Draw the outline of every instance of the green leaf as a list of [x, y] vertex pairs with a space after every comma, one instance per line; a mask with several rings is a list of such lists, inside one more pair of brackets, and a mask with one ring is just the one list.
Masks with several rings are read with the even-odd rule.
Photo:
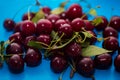
[[92, 21], [92, 23], [95, 27], [96, 26], [103, 22], [102, 18], [100, 17], [98, 17], [96, 18]]
[[89, 14], [93, 16], [97, 16], [97, 13], [95, 9], [90, 9]]
[[44, 12], [43, 12], [41, 8], [36, 14], [34, 18], [33, 17], [32, 22], [36, 23], [37, 22], [39, 21], [37, 20], [43, 19], [45, 16]]
[[101, 48], [98, 47], [93, 45], [91, 45], [87, 46], [87, 47], [82, 49], [82, 56], [91, 56], [89, 57], [99, 55], [107, 52], [111, 52], [111, 51]]
[[56, 15], [60, 14], [65, 11], [64, 7], [59, 7], [57, 8], [56, 8], [50, 12], [53, 14], [57, 14]]
[[48, 46], [48, 45], [41, 42], [34, 41], [30, 41], [27, 45], [38, 49], [45, 49], [47, 48], [43, 46]]

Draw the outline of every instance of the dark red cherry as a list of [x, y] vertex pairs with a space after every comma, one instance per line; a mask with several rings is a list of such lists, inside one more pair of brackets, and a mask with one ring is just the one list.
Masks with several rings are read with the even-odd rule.
[[36, 41], [36, 37], [34, 36], [27, 36], [24, 41], [24, 45], [25, 49], [32, 48], [34, 47], [28, 46], [29, 41], [30, 42], [31, 41]]
[[108, 21], [106, 17], [102, 16], [99, 16], [94, 19], [101, 18], [102, 20], [102, 22], [96, 26], [94, 27], [98, 30], [103, 30], [107, 27], [108, 23]]
[[96, 55], [94, 59], [95, 67], [98, 69], [107, 69], [111, 66], [112, 62], [112, 58], [110, 54], [106, 53], [102, 54], [97, 56]]
[[57, 73], [61, 73], [62, 72], [67, 68], [68, 64], [67, 60], [63, 57], [61, 56], [56, 56], [53, 58], [52, 59], [50, 62], [50, 66], [53, 71], [53, 72]]
[[75, 19], [76, 18], [80, 18], [82, 15], [82, 7], [78, 4], [72, 4], [68, 9], [66, 13], [68, 18], [71, 20]]
[[40, 19], [37, 23], [36, 29], [36, 33], [37, 35], [44, 34], [50, 34], [52, 32], [53, 26], [52, 28], [52, 23], [47, 19]]
[[54, 27], [55, 31], [58, 31], [58, 28], [62, 25], [66, 23], [67, 23], [64, 19], [61, 19], [57, 20]]
[[112, 27], [118, 31], [120, 31], [120, 16], [113, 16], [110, 21], [110, 26]]
[[104, 40], [103, 43], [103, 48], [105, 48], [105, 49], [114, 51], [118, 50], [119, 44], [118, 40], [116, 40], [118, 39], [112, 36], [110, 36], [110, 37]]
[[9, 40], [13, 42], [20, 43], [21, 44], [23, 39], [21, 33], [19, 32], [17, 32], [13, 34], [9, 37]]
[[118, 33], [114, 28], [110, 27], [106, 27], [103, 32], [103, 37], [105, 38], [111, 36], [113, 36], [117, 38], [118, 37]]
[[67, 17], [67, 16], [66, 12], [62, 12], [60, 15], [61, 20], [62, 19], [66, 19]]
[[116, 71], [120, 72], [120, 54], [118, 54], [115, 58], [114, 62], [114, 66], [116, 70]]
[[70, 38], [72, 36], [73, 32], [71, 25], [67, 24], [65, 24], [61, 25], [58, 29], [58, 33], [60, 37], [64, 32], [64, 36], [62, 37], [66, 38]]
[[85, 20], [84, 22], [85, 24], [85, 30], [93, 30], [95, 28], [90, 21]]
[[44, 34], [42, 34], [37, 37], [37, 41], [42, 42], [48, 45], [51, 43], [51, 39], [50, 35]]
[[15, 26], [15, 22], [11, 19], [5, 19], [3, 23], [4, 28], [8, 31], [9, 31], [13, 30]]
[[46, 6], [47, 7], [43, 7], [42, 10], [45, 14], [50, 14], [51, 9], [50, 8]]
[[40, 52], [38, 51], [40, 50], [30, 49], [30, 47], [27, 51], [24, 59], [27, 65], [27, 66], [32, 67], [38, 66], [41, 62], [42, 58], [42, 56]]
[[23, 52], [22, 46], [20, 44], [16, 43], [13, 43], [9, 44], [6, 48], [6, 54], [22, 54]]
[[79, 73], [86, 77], [90, 77], [94, 74], [95, 68], [94, 69], [94, 64], [93, 60], [89, 57], [84, 57], [84, 58], [78, 61], [77, 65], [77, 69], [78, 73]]
[[15, 54], [11, 56], [8, 61], [8, 67], [11, 72], [17, 74], [15, 73], [20, 73], [24, 71], [24, 62], [23, 58], [18, 55], [19, 54]]
[[26, 37], [26, 36], [30, 36], [35, 34], [35, 26], [33, 22], [28, 20], [24, 20], [26, 21], [23, 21], [20, 28], [21, 32], [22, 35]]
[[14, 30], [14, 32], [20, 32], [20, 27], [22, 23], [23, 22], [19, 22], [15, 25]]
[[[28, 13], [25, 13], [22, 18], [23, 22], [25, 20], [28, 20]], [[32, 12], [31, 11], [29, 15], [30, 19], [31, 21], [35, 15], [36, 14]]]
[[59, 18], [60, 20], [60, 16], [59, 15], [51, 14], [46, 18], [49, 20], [50, 20], [54, 28], [55, 23]]
[[80, 54], [81, 56], [82, 50], [82, 49], [80, 45], [79, 44], [75, 42], [71, 42], [70, 44], [66, 46], [64, 50], [65, 50], [65, 54], [70, 58], [76, 59], [74, 58], [77, 58]]
[[85, 25], [84, 21], [79, 18], [75, 18], [71, 23], [71, 25], [74, 31], [78, 32], [82, 30], [83, 27], [85, 27]]

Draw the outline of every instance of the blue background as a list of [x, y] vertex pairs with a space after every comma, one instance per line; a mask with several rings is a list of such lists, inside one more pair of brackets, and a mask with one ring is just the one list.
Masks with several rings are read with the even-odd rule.
[[[14, 74], [10, 73], [8, 69], [6, 64], [4, 62], [4, 67], [0, 69], [0, 80], [58, 80], [58, 78], [60, 74], [56, 74], [52, 72], [50, 68], [49, 61], [42, 59], [42, 64], [40, 64], [40, 66], [32, 68], [28, 67], [25, 66], [25, 69], [23, 73], [19, 74]], [[12, 32], [7, 32], [3, 27], [3, 21], [7, 18], [13, 18], [13, 17], [18, 10], [27, 5], [30, 5], [35, 3], [35, 0], [0, 0], [0, 41], [3, 40], [7, 41], [9, 37]], [[98, 15], [102, 15], [106, 16], [108, 20], [109, 20], [112, 15], [119, 15], [120, 17], [120, 9], [119, 4], [120, 6], [120, 0], [87, 0], [87, 3], [91, 4], [91, 5], [93, 8], [98, 5], [102, 6], [101, 7], [100, 9], [96, 9], [98, 13]], [[119, 75], [120, 77], [120, 73], [119, 73], [114, 70], [114, 65], [112, 64], [111, 68], [107, 70], [96, 70], [95, 74], [96, 80], [120, 80]], [[64, 1], [65, 0], [40, 0], [42, 6], [48, 6], [52, 9], [58, 7], [60, 3]], [[63, 80], [91, 80], [91, 78], [86, 78], [82, 76], [77, 73], [76, 73], [72, 79], [69, 78], [70, 68], [69, 66], [66, 72], [64, 76], [63, 75]], [[71, 0], [70, 3], [67, 4], [66, 8], [68, 8], [69, 7], [71, 3], [77, 3], [81, 4], [82, 7], [84, 12], [88, 11], [88, 8], [86, 8], [87, 4], [83, 2], [79, 3], [78, 1], [80, 0]], [[14, 20], [17, 22], [21, 21], [21, 17], [23, 14], [23, 13], [27, 12], [28, 7], [27, 7], [23, 9], [16, 15], [16, 16]], [[96, 45], [100, 47], [102, 42], [97, 42]], [[39, 9], [37, 8], [32, 8], [31, 11], [35, 11]], [[111, 9], [114, 8], [114, 10], [111, 15]], [[113, 55], [113, 59], [115, 56], [117, 55]], [[98, 35], [98, 37], [100, 36], [102, 35]], [[120, 32], [119, 35], [120, 37]], [[119, 41], [120, 43], [120, 38]]]

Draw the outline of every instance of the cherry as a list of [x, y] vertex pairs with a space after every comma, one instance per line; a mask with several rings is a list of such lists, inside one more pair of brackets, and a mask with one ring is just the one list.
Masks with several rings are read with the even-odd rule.
[[[25, 13], [22, 18], [23, 22], [25, 20], [28, 20], [28, 13]], [[35, 15], [35, 13], [31, 12], [30, 11], [30, 16], [29, 14], [30, 20], [32, 20]]]
[[89, 33], [94, 36], [90, 37], [92, 38], [88, 38], [85, 40], [90, 42], [90, 44], [94, 44], [97, 40], [96, 36], [97, 38], [97, 36], [95, 32], [93, 31], [86, 31]]
[[85, 26], [85, 30], [93, 30], [94, 28], [94, 27], [90, 21], [84, 20]]
[[107, 69], [111, 66], [112, 62], [112, 58], [110, 54], [106, 53], [103, 54], [95, 56], [94, 60], [95, 66], [97, 69]]
[[94, 19], [101, 18], [102, 20], [102, 22], [96, 26], [94, 27], [98, 30], [103, 30], [107, 27], [108, 23], [108, 21], [106, 17], [102, 16], [99, 16]]
[[120, 60], [120, 54], [119, 54], [115, 57], [114, 64], [116, 71], [120, 72], [120, 62], [119, 64]]
[[105, 48], [105, 49], [114, 51], [118, 50], [119, 44], [118, 40], [116, 40], [118, 39], [112, 36], [110, 36], [110, 37], [104, 40], [103, 43], [103, 48]]
[[51, 39], [50, 35], [44, 34], [42, 34], [37, 37], [37, 41], [42, 42], [48, 45], [51, 43]]
[[67, 23], [64, 19], [61, 19], [57, 20], [54, 27], [55, 31], [58, 31], [58, 28], [62, 25], [66, 23]]
[[65, 54], [70, 58], [74, 59], [78, 57], [80, 54], [81, 56], [82, 51], [81, 47], [78, 43], [74, 42], [71, 42], [70, 44], [65, 47]]
[[28, 46], [29, 41], [30, 42], [31, 41], [36, 41], [36, 37], [34, 36], [27, 36], [24, 41], [24, 45], [25, 49], [32, 48], [34, 47]]
[[40, 52], [38, 51], [40, 50], [30, 49], [30, 47], [27, 51], [27, 52], [24, 59], [27, 65], [27, 66], [32, 67], [38, 66], [41, 62], [42, 58], [42, 56]]
[[9, 70], [13, 73], [19, 73], [23, 72], [24, 68], [24, 60], [21, 58], [23, 57], [21, 57], [17, 54], [15, 54], [11, 56], [8, 61], [8, 66]]
[[20, 32], [20, 27], [22, 23], [23, 22], [19, 22], [15, 25], [14, 30], [14, 32]]
[[81, 31], [82, 28], [86, 26], [85, 25], [84, 21], [79, 18], [75, 18], [71, 23], [71, 25], [74, 31], [78, 32]]
[[67, 17], [67, 16], [66, 12], [62, 12], [60, 15], [61, 20], [62, 19], [66, 19]]
[[17, 32], [13, 34], [9, 37], [9, 40], [13, 42], [20, 43], [21, 45], [23, 38], [22, 40], [22, 36], [20, 32]]
[[90, 77], [94, 74], [95, 68], [94, 69], [94, 64], [93, 60], [89, 57], [86, 57], [82, 58], [82, 59], [78, 61], [77, 65], [77, 69], [78, 73], [79, 73], [86, 77]]
[[44, 34], [50, 34], [52, 32], [53, 26], [52, 28], [52, 23], [47, 19], [41, 19], [37, 22], [36, 31], [37, 35]]
[[118, 33], [114, 28], [110, 27], [106, 27], [103, 32], [103, 37], [105, 38], [111, 36], [113, 36], [117, 38], [118, 37]]
[[35, 26], [33, 22], [28, 20], [24, 20], [26, 21], [23, 21], [20, 28], [22, 35], [26, 37], [26, 36], [30, 36], [35, 34]]
[[10, 31], [14, 29], [16, 23], [11, 19], [5, 19], [3, 23], [4, 28], [8, 31]]
[[52, 68], [53, 72], [57, 73], [61, 73], [62, 72], [66, 69], [68, 65], [67, 61], [64, 57], [60, 56], [53, 56], [55, 57], [51, 59], [53, 60], [50, 61], [51, 70]]
[[110, 26], [117, 30], [118, 31], [120, 31], [120, 17], [118, 16], [113, 16], [110, 21]]
[[75, 19], [76, 18], [80, 18], [82, 15], [82, 7], [78, 4], [72, 4], [68, 9], [66, 13], [67, 17], [71, 20]]
[[46, 6], [47, 7], [43, 7], [42, 10], [45, 14], [47, 17], [50, 13], [51, 9], [50, 8]]
[[20, 44], [16, 43], [13, 43], [9, 44], [6, 48], [6, 54], [22, 54], [23, 52], [22, 46]]
[[58, 29], [58, 33], [60, 37], [64, 32], [64, 34], [63, 38], [70, 38], [72, 36], [73, 32], [71, 25], [67, 24], [65, 24], [61, 25]]
[[54, 28], [55, 23], [59, 18], [60, 20], [60, 16], [59, 15], [51, 14], [46, 18], [49, 20], [50, 20]]

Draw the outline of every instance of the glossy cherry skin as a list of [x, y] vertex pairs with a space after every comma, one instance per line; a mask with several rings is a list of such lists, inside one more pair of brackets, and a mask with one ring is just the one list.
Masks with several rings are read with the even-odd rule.
[[60, 20], [60, 16], [59, 15], [51, 14], [46, 18], [50, 21], [51, 21], [53, 27], [54, 29], [55, 23], [59, 18]]
[[75, 18], [71, 23], [71, 25], [74, 31], [77, 32], [81, 31], [84, 26], [85, 28], [85, 25], [84, 21], [79, 18]]
[[60, 19], [56, 21], [54, 28], [55, 31], [58, 31], [58, 28], [64, 24], [67, 23], [64, 19]]
[[27, 65], [27, 66], [32, 67], [38, 66], [41, 62], [42, 58], [42, 56], [40, 52], [38, 51], [40, 50], [30, 49], [30, 47], [27, 51], [24, 59]]
[[89, 57], [84, 57], [84, 58], [78, 61], [77, 65], [77, 69], [78, 73], [79, 73], [86, 77], [90, 77], [94, 74], [95, 68], [94, 69], [94, 64], [93, 60]]
[[67, 16], [70, 20], [72, 20], [76, 18], [80, 18], [82, 15], [82, 7], [78, 4], [72, 4], [68, 9], [66, 12]]
[[48, 45], [51, 43], [51, 39], [50, 35], [42, 34], [37, 37], [37, 41], [42, 42]]
[[70, 38], [72, 36], [73, 32], [71, 25], [67, 24], [65, 24], [61, 25], [58, 29], [58, 34], [60, 37], [63, 33], [64, 34], [63, 38]]
[[3, 23], [4, 28], [8, 31], [12, 31], [14, 28], [16, 23], [11, 19], [5, 19]]
[[9, 38], [10, 41], [22, 44], [22, 40], [23, 40], [22, 36], [20, 32], [15, 32], [17, 33], [12, 34]]
[[42, 10], [46, 15], [49, 15], [51, 10], [50, 8], [46, 6], [47, 7], [43, 7]]
[[14, 30], [14, 32], [20, 32], [20, 27], [22, 23], [23, 22], [19, 22], [15, 25]]
[[120, 16], [113, 16], [110, 21], [110, 26], [112, 27], [118, 31], [120, 31]]
[[82, 13], [82, 16], [85, 16], [81, 19], [85, 20], [88, 20], [88, 16], [84, 13]]
[[23, 49], [21, 45], [17, 43], [13, 43], [9, 44], [6, 48], [6, 54], [23, 54]]
[[34, 36], [27, 36], [24, 41], [24, 47], [25, 49], [32, 48], [34, 47], [28, 46], [28, 44], [31, 40], [32, 41], [36, 41], [36, 37]]
[[41, 19], [37, 22], [36, 31], [37, 35], [44, 34], [50, 34], [52, 32], [53, 26], [52, 28], [52, 23], [47, 19]]
[[68, 64], [67, 60], [63, 57], [61, 56], [53, 56], [55, 57], [51, 59], [53, 60], [50, 61], [50, 66], [53, 71], [53, 72], [57, 73], [61, 73], [62, 72], [67, 68]]
[[116, 40], [118, 39], [112, 36], [110, 36], [110, 37], [103, 41], [103, 48], [105, 48], [105, 49], [114, 51], [118, 50], [119, 44], [118, 40]]
[[[28, 20], [28, 13], [25, 13], [22, 17], [23, 22], [24, 20]], [[30, 11], [29, 17], [30, 15], [30, 20], [32, 20], [35, 15], [35, 13], [31, 12]]]
[[67, 16], [66, 12], [62, 12], [60, 15], [61, 20], [62, 19], [66, 19], [67, 17]]
[[114, 37], [118, 38], [118, 33], [114, 28], [110, 27], [106, 27], [103, 32], [103, 37], [105, 38], [110, 36], [114, 36]]
[[30, 36], [35, 34], [35, 26], [33, 22], [28, 20], [24, 20], [26, 21], [23, 21], [20, 28], [21, 32], [21, 34], [25, 37]]
[[111, 66], [112, 62], [112, 56], [110, 54], [106, 53], [103, 54], [95, 56], [94, 60], [95, 66], [97, 69], [107, 69]]
[[70, 58], [74, 59], [78, 57], [80, 54], [81, 56], [82, 50], [81, 46], [77, 43], [76, 42], [72, 42], [64, 48], [66, 49], [64, 50], [66, 55]]
[[96, 26], [94, 27], [98, 30], [103, 30], [107, 27], [108, 23], [108, 21], [106, 17], [102, 16], [99, 16], [94, 19], [101, 18], [102, 20], [102, 22]]
[[23, 72], [24, 70], [24, 62], [23, 58], [18, 55], [19, 54], [15, 54], [11, 56], [8, 61], [8, 67], [11, 72], [16, 74], [19, 73]]
[[116, 70], [116, 71], [120, 72], [120, 54], [118, 54], [115, 58], [114, 62], [114, 66]]
[[84, 21], [85, 25], [85, 30], [92, 30], [96, 27], [94, 26], [93, 26], [91, 22], [86, 20]]

